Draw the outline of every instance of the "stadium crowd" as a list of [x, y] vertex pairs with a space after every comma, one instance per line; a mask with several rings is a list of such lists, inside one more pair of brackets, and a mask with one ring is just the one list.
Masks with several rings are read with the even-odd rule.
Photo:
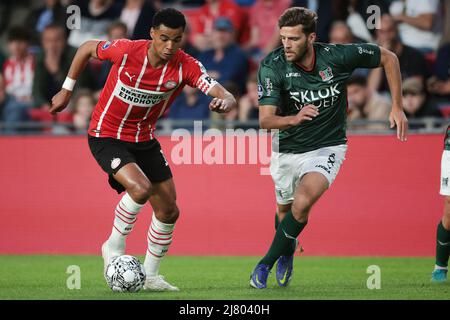
[[[276, 20], [289, 6], [305, 6], [319, 13], [317, 41], [339, 44], [362, 42], [376, 43], [394, 52], [399, 58], [403, 82], [404, 107], [409, 120], [427, 117], [447, 118], [450, 114], [450, 0], [333, 0], [221, 0], [165, 1], [131, 0], [54, 0], [37, 1], [7, 0], [0, 3], [0, 63], [0, 123], [50, 122], [54, 124], [51, 130], [56, 133], [79, 132], [85, 131], [98, 96], [106, 80], [111, 64], [93, 59], [78, 80], [75, 95], [68, 110], [53, 116], [48, 111], [51, 98], [61, 87], [77, 48], [87, 39], [148, 39], [152, 17], [159, 8], [172, 6], [182, 10], [189, 21], [182, 48], [203, 63], [210, 75], [225, 85], [239, 100], [239, 108], [225, 115], [211, 114], [208, 108], [209, 98], [188, 86], [163, 117], [168, 119], [201, 120], [222, 117], [226, 120], [238, 120], [243, 126], [250, 120], [258, 118], [258, 104], [256, 74], [259, 61], [280, 44]], [[348, 84], [348, 99], [349, 127], [355, 129], [386, 129], [390, 104], [387, 81], [382, 69], [356, 69]], [[76, 29], [67, 24], [73, 12], [66, 9], [72, 5], [78, 5], [81, 15], [81, 23]], [[373, 13], [370, 5], [378, 5], [382, 18], [371, 29], [369, 22]], [[13, 13], [18, 6], [27, 7], [26, 13], [21, 22]], [[16, 133], [21, 129], [6, 126], [3, 133]], [[360, 119], [375, 120], [369, 124], [362, 122], [351, 122]]]

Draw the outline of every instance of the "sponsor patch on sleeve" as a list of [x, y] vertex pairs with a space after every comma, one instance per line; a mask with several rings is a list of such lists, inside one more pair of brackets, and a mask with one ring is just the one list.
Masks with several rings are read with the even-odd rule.
[[263, 95], [263, 86], [259, 84], [258, 85], [258, 99], [261, 99]]
[[112, 42], [109, 41], [105, 42], [102, 46], [102, 50], [105, 50], [109, 48], [111, 44], [111, 43]]

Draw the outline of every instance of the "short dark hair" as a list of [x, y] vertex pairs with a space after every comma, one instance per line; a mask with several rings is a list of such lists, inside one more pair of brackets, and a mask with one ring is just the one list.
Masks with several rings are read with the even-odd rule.
[[22, 26], [14, 26], [9, 29], [7, 37], [7, 42], [18, 41], [30, 42], [32, 36], [28, 29]]
[[280, 29], [286, 26], [291, 27], [295, 26], [302, 25], [303, 29], [302, 30], [306, 35], [316, 32], [318, 15], [313, 11], [303, 7], [293, 7], [284, 11], [284, 12], [281, 16], [278, 21], [278, 25]]
[[367, 78], [363, 76], [359, 75], [353, 75], [348, 79], [347, 83], [348, 87], [350, 85], [358, 85], [364, 87], [368, 86], [367, 85]]
[[184, 31], [186, 27], [186, 20], [184, 14], [179, 11], [173, 8], [166, 8], [160, 10], [154, 15], [152, 23], [152, 27], [156, 29], [160, 27], [160, 25], [164, 25], [172, 29], [177, 29], [181, 27]]
[[68, 35], [67, 30], [64, 26], [58, 23], [54, 22], [53, 22], [45, 26], [45, 27], [42, 32], [43, 33], [48, 30], [55, 29], [55, 30], [57, 29], [61, 30], [66, 38], [67, 38]]

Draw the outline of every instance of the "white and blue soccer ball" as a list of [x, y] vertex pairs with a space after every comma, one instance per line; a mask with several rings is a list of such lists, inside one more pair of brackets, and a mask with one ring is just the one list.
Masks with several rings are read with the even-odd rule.
[[138, 292], [144, 285], [146, 277], [144, 267], [136, 257], [129, 255], [122, 255], [113, 258], [106, 269], [104, 276], [109, 287], [116, 292]]

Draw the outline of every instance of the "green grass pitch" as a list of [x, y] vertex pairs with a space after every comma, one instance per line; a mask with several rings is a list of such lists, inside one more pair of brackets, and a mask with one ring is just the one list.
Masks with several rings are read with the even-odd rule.
[[[263, 300], [268, 299], [379, 299], [450, 299], [450, 282], [439, 284], [430, 283], [430, 276], [434, 263], [433, 258], [390, 258], [368, 257], [296, 257], [294, 264], [295, 270], [293, 279], [287, 288], [281, 288], [276, 285], [274, 269], [269, 277], [267, 290], [257, 290], [249, 287], [249, 275], [259, 257], [197, 257], [167, 256], [162, 264], [161, 271], [167, 280], [180, 288], [180, 292], [161, 292], [115, 293], [108, 288], [102, 274], [103, 262], [100, 256], [45, 256], [29, 255], [19, 256], [1, 255], [0, 260], [0, 299], [166, 299], [170, 300], [187, 299]], [[366, 269], [371, 265], [378, 265], [381, 271], [381, 289], [368, 290], [366, 282], [369, 276]], [[69, 276], [66, 272], [69, 265], [76, 265], [80, 268], [81, 289], [67, 289], [66, 282]]]

